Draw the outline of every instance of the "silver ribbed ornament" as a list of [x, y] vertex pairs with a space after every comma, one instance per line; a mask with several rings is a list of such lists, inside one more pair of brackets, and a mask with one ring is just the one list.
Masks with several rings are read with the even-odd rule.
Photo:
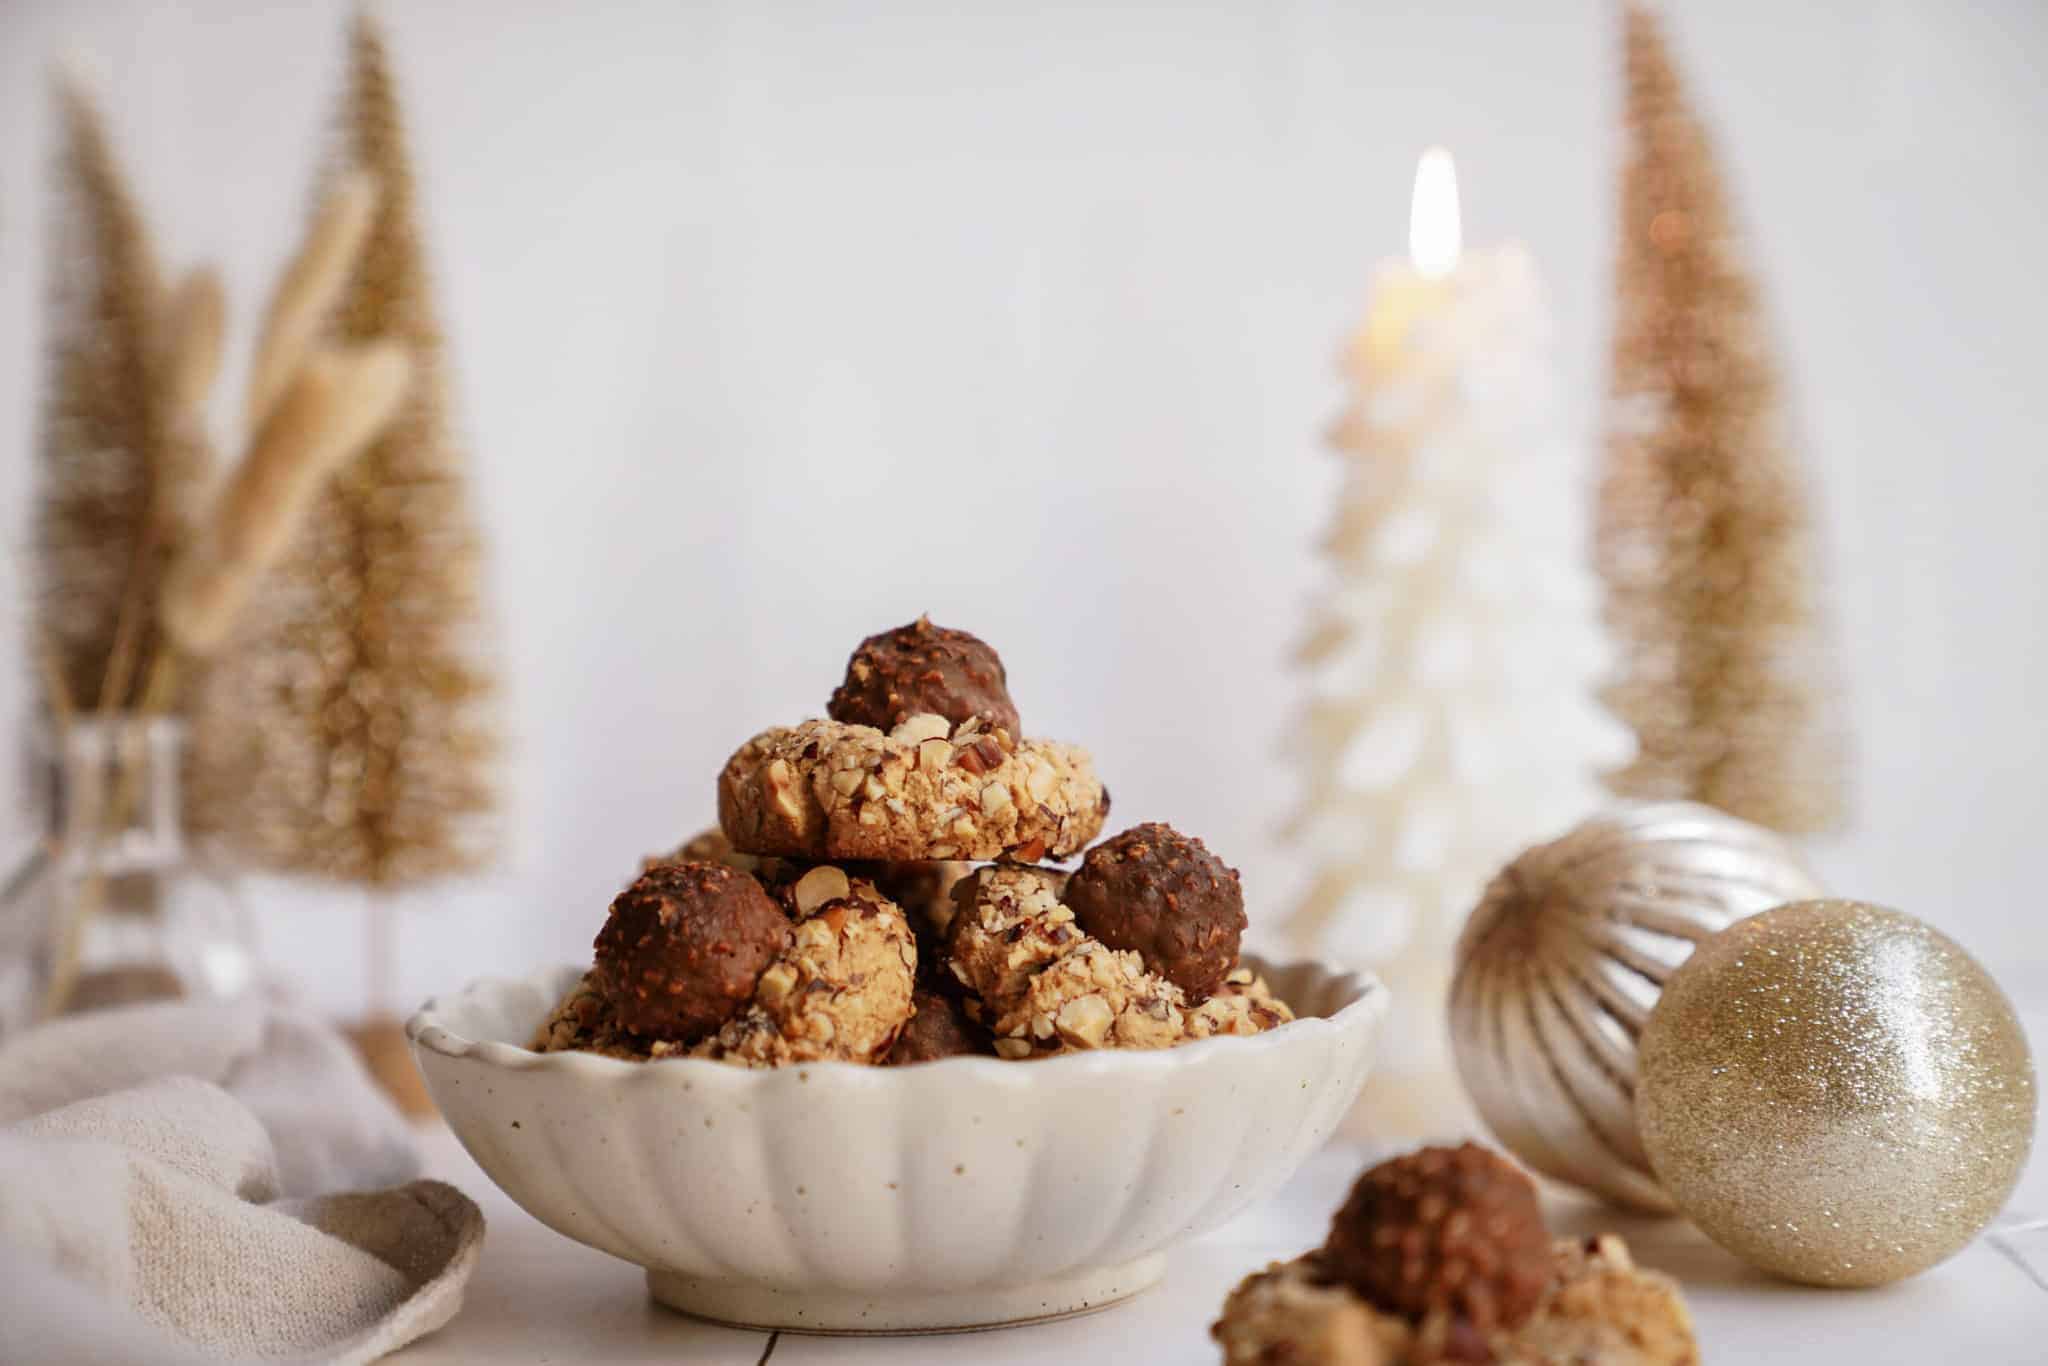
[[1651, 1172], [1634, 1116], [1637, 1040], [1669, 976], [1708, 938], [1740, 918], [1822, 893], [1791, 844], [1773, 832], [1698, 804], [1631, 803], [1615, 807], [1515, 859], [1489, 884], [1457, 943], [1448, 1017], [1456, 1065], [1475, 1107], [1496, 1138], [1535, 1170], [1632, 1208], [1661, 1214], [1675, 1208]]

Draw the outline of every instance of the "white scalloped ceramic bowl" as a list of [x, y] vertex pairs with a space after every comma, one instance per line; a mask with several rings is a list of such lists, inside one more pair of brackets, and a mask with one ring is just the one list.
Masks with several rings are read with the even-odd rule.
[[895, 1070], [830, 1063], [759, 1072], [690, 1058], [638, 1063], [579, 1053], [536, 1054], [521, 1046], [582, 971], [566, 966], [520, 981], [486, 980], [424, 1006], [407, 1025], [416, 1056], [441, 1113], [480, 1166], [522, 1207], [560, 1233], [646, 1268], [652, 1296], [675, 1309], [723, 1322], [815, 1332], [926, 1332], [988, 1327], [1088, 1311], [1127, 1297], [1160, 1279], [1168, 1246], [1217, 1226], [1278, 1188], [1333, 1130], [1364, 1084], [1388, 995], [1376, 982], [1307, 962], [1260, 970], [1303, 1019], [1257, 1037], [1212, 1039], [1161, 1052], [1085, 1052], [1027, 1064], [968, 1057]]

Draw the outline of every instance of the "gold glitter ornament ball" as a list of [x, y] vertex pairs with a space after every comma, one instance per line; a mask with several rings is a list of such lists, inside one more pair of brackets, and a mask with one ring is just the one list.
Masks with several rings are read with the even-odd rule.
[[1720, 1245], [1762, 1269], [1808, 1284], [1869, 1287], [1916, 1274], [1962, 1249], [2006, 1201], [2026, 1161], [2034, 1126], [2036, 1085], [2029, 1050], [2013, 1009], [1989, 975], [1955, 943], [1909, 915], [1862, 903], [1836, 900], [1793, 903], [1736, 923], [1701, 946], [1667, 983], [1640, 1040], [1636, 1120], [1655, 1172], [1680, 1209]]

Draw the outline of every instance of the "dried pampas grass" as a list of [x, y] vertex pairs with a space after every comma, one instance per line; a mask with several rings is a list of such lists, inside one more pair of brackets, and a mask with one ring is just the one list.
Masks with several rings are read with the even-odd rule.
[[109, 717], [125, 705], [155, 614], [151, 593], [161, 596], [171, 558], [181, 551], [191, 530], [201, 480], [212, 464], [212, 450], [205, 431], [204, 406], [220, 368], [226, 303], [217, 273], [206, 266], [190, 271], [168, 297], [152, 325], [151, 372], [162, 442], [190, 476], [177, 482], [159, 482], [153, 490], [151, 510], [134, 553], [137, 566], [156, 566], [155, 575], [131, 574], [122, 599], [97, 703], [99, 714]]
[[365, 14], [350, 25], [350, 71], [330, 157], [335, 169], [359, 167], [374, 174], [378, 200], [360, 252], [320, 334], [334, 343], [402, 342], [411, 350], [414, 378], [389, 428], [325, 485], [302, 535], [273, 569], [195, 699], [192, 807], [197, 828], [226, 834], [237, 854], [265, 869], [385, 889], [413, 886], [484, 867], [495, 843], [498, 772], [488, 614], [480, 589], [481, 541], [472, 518], [463, 451], [449, 407], [444, 354], [399, 95], [383, 29]]
[[[223, 644], [264, 573], [284, 553], [331, 474], [369, 446], [395, 418], [411, 380], [412, 362], [405, 346], [378, 340], [355, 346], [316, 345], [316, 338], [358, 264], [379, 199], [375, 179], [360, 171], [346, 171], [323, 199], [300, 247], [273, 290], [251, 371], [245, 413], [251, 435], [248, 451], [167, 574], [157, 615], [174, 648], [195, 659], [211, 655]], [[147, 702], [166, 685], [159, 669], [144, 697]]]
[[[156, 329], [164, 291], [153, 242], [88, 85], [79, 72], [66, 72], [54, 84], [59, 144], [53, 168], [44, 373], [33, 540], [35, 549], [34, 608], [39, 632], [53, 651], [65, 694], [83, 706], [102, 696], [125, 616], [145, 626], [162, 561], [154, 531], [156, 510], [171, 505], [195, 476], [182, 447], [163, 440], [162, 408], [156, 390]], [[126, 604], [139, 597], [145, 610], [129, 612]]]
[[202, 265], [185, 274], [171, 294], [159, 327], [161, 352], [159, 393], [173, 416], [190, 420], [200, 415], [220, 372], [225, 336], [225, 295], [218, 271]]
[[[396, 417], [411, 381], [412, 361], [405, 345], [378, 340], [354, 346], [316, 345], [315, 339], [358, 263], [379, 198], [373, 177], [348, 170], [322, 202], [304, 241], [274, 288], [252, 368], [246, 410], [251, 433], [247, 451], [202, 521], [194, 525], [165, 575], [155, 617], [169, 645], [152, 663], [138, 707], [149, 715], [171, 706], [183, 662], [207, 658], [220, 649], [267, 570], [285, 553], [331, 475], [374, 443]], [[195, 289], [189, 316], [194, 339], [193, 370], [201, 367], [208, 310], [202, 292]]]
[[273, 293], [250, 378], [245, 419], [250, 431], [261, 431], [275, 405], [283, 399], [316, 336], [355, 269], [379, 203], [375, 181], [363, 171], [349, 171], [340, 176], [318, 210], [300, 250]]
[[[34, 649], [50, 716], [62, 732], [86, 704], [109, 716], [129, 708], [146, 718], [174, 707], [184, 666], [218, 652], [267, 569], [285, 553], [333, 472], [377, 443], [399, 414], [413, 381], [415, 341], [360, 335], [322, 341], [359, 266], [381, 198], [374, 178], [356, 171], [339, 175], [271, 297], [249, 381], [243, 460], [203, 507], [212, 464], [204, 407], [222, 369], [226, 308], [220, 278], [211, 269], [192, 270], [166, 288], [94, 103], [77, 80], [56, 90], [64, 140], [59, 163], [50, 392], [43, 424], [43, 469], [36, 526], [40, 558]], [[105, 889], [97, 869], [64, 911], [46, 1009], [60, 1011], [73, 990], [77, 944]], [[140, 769], [131, 767], [88, 819], [83, 835], [124, 826], [137, 801]]]
[[404, 347], [385, 342], [344, 349], [324, 348], [305, 357], [264, 423], [254, 443], [186, 550], [174, 563], [166, 579], [161, 615], [165, 631], [180, 650], [195, 658], [211, 655], [227, 637], [250, 593], [295, 536], [324, 481], [343, 463], [361, 451], [394, 417], [411, 378], [411, 361]]

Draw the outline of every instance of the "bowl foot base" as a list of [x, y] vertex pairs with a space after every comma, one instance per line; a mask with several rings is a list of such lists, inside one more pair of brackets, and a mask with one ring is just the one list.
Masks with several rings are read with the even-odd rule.
[[647, 1271], [649, 1294], [660, 1304], [691, 1316], [737, 1327], [832, 1335], [896, 1335], [978, 1331], [1090, 1313], [1120, 1302], [1157, 1283], [1164, 1276], [1165, 1256], [1162, 1252], [1114, 1267], [1088, 1269], [1027, 1284], [917, 1293], [793, 1290], [749, 1283], [707, 1280], [665, 1271]]

